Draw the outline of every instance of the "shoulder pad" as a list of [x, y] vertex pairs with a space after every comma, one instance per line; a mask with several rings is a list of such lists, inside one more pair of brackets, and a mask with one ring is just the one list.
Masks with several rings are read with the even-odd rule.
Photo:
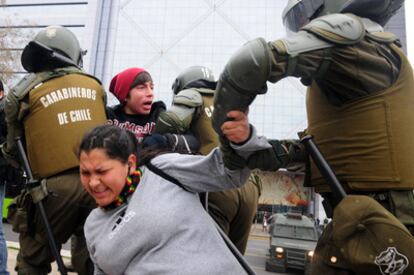
[[201, 94], [196, 90], [194, 89], [187, 89], [180, 91], [173, 99], [173, 104], [176, 105], [181, 104], [192, 108], [196, 107], [201, 106], [203, 102]]
[[397, 42], [398, 39], [396, 35], [390, 32], [373, 32], [371, 33], [367, 33], [367, 37], [368, 37], [373, 40], [380, 43], [392, 43]]
[[362, 21], [364, 25], [367, 32], [367, 37], [379, 43], [397, 43], [398, 37], [394, 34], [393, 33], [384, 31], [383, 27], [379, 24], [367, 18], [360, 18]]
[[75, 73], [84, 74], [94, 78], [100, 83], [102, 83], [93, 76], [89, 75], [85, 73], [80, 69], [76, 67], [66, 67], [60, 68], [52, 71], [48, 71], [37, 73], [31, 73], [27, 75], [22, 79], [18, 83], [18, 84], [13, 87], [11, 91], [14, 95], [19, 101], [23, 99], [27, 94], [31, 90], [46, 81], [53, 78], [61, 76], [66, 74]]
[[200, 93], [200, 94], [213, 95], [215, 94], [215, 90], [214, 89], [202, 88], [192, 88], [194, 89]]
[[349, 14], [332, 14], [320, 17], [313, 20], [308, 24], [301, 29], [311, 33], [329, 42], [337, 44], [345, 45], [349, 45], [357, 43], [362, 40], [365, 34], [365, 27], [361, 20], [357, 17]]
[[14, 95], [14, 97], [18, 100], [19, 100], [23, 99], [28, 92], [32, 89], [39, 84], [43, 82], [44, 79], [38, 74], [31, 73], [26, 75], [9, 91]]
[[[323, 40], [316, 36], [310, 33], [304, 31], [300, 31], [293, 35], [283, 39], [274, 42], [280, 53], [283, 53], [285, 50], [289, 55], [293, 57], [301, 53], [307, 52], [315, 50], [328, 48], [334, 46], [334, 44]], [[280, 49], [280, 44], [283, 44], [284, 50]]]

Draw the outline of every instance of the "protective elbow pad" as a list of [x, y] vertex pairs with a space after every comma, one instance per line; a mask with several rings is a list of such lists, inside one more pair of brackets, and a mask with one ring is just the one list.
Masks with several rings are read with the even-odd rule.
[[217, 85], [216, 92], [214, 99], [214, 110], [212, 118], [213, 127], [218, 134], [221, 135], [221, 126], [227, 119], [227, 113], [232, 110], [238, 110], [245, 111], [252, 102], [257, 94], [261, 94], [267, 92], [267, 87], [266, 82], [269, 76], [271, 69], [271, 51], [264, 39], [258, 38], [247, 43], [231, 58], [220, 77], [219, 81]]
[[156, 124], [155, 132], [157, 133], [164, 134], [166, 133], [181, 134], [185, 133], [188, 129], [189, 127], [188, 123], [185, 122], [187, 121], [182, 121], [175, 113], [170, 111], [167, 111], [160, 114]]
[[248, 95], [265, 93], [267, 90], [266, 82], [269, 76], [271, 69], [271, 50], [266, 41], [262, 38], [258, 38], [248, 42], [241, 47], [241, 49], [233, 55], [227, 64], [223, 73], [231, 84], [240, 92]]

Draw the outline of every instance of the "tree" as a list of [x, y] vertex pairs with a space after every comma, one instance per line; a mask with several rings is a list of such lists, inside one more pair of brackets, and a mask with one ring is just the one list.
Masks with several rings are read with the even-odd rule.
[[[2, 18], [1, 22], [0, 33], [0, 78], [7, 87], [11, 86], [13, 81], [18, 77], [18, 73], [22, 73], [23, 71], [20, 62], [20, 58], [22, 50], [24, 46], [24, 41], [29, 40], [32, 35], [32, 31], [23, 32], [21, 28], [14, 27], [13, 23], [10, 18], [15, 18], [14, 16], [9, 18]], [[6, 7], [6, 0], [0, 0], [0, 7]]]

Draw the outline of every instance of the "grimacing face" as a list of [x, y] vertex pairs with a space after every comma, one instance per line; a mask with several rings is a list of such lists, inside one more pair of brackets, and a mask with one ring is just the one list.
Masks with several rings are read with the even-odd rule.
[[85, 189], [95, 200], [98, 206], [102, 207], [110, 204], [119, 196], [125, 184], [126, 177], [136, 169], [136, 156], [132, 154], [128, 157], [128, 162], [124, 163], [116, 159], [109, 158], [104, 149], [93, 149], [87, 153], [83, 151], [80, 155], [80, 177], [82, 184]]

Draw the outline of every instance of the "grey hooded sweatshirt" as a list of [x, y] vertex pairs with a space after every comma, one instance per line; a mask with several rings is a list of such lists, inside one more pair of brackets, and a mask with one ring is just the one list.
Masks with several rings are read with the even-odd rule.
[[[92, 211], [85, 224], [84, 230], [90, 255], [95, 264], [95, 274], [146, 274], [171, 274], [184, 275], [189, 274], [236, 275], [245, 274], [245, 272], [220, 236], [212, 220], [203, 208], [199, 199], [198, 192], [215, 191], [239, 187], [245, 183], [250, 173], [249, 169], [245, 168], [241, 170], [229, 170], [224, 167], [221, 151], [216, 147], [208, 156], [194, 155], [183, 155], [175, 153], [163, 154], [150, 161], [153, 165], [179, 181], [188, 191], [152, 172], [146, 166], [141, 167], [143, 171], [143, 176], [136, 190], [127, 203], [115, 209], [108, 211], [98, 208]], [[252, 151], [266, 148], [270, 146], [264, 138], [257, 138], [254, 129], [252, 135], [248, 142], [240, 146], [232, 145], [240, 155], [247, 157]]]

